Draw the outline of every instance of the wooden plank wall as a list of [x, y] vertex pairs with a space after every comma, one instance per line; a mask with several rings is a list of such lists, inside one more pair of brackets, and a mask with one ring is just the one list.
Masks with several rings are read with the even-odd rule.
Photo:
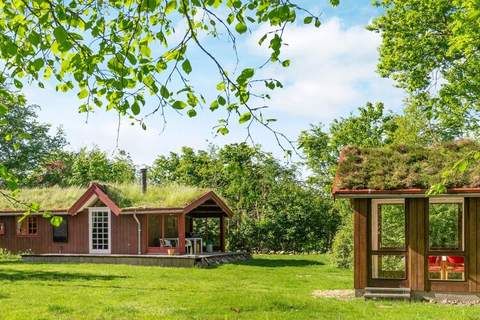
[[368, 254], [367, 219], [371, 204], [371, 199], [352, 199], [352, 206], [354, 214], [353, 216], [354, 222], [354, 289], [364, 289], [368, 283], [368, 265], [367, 256]]
[[112, 254], [138, 254], [138, 246], [137, 241], [138, 235], [137, 230], [137, 224], [132, 215], [124, 215], [116, 216], [112, 213], [111, 219], [112, 227], [111, 225], [112, 231], [111, 237], [112, 243]]
[[[5, 234], [0, 236], [0, 248], [5, 248], [12, 252], [23, 252], [30, 251], [37, 254], [50, 253], [74, 253], [82, 254], [89, 253], [89, 239], [88, 208], [74, 216], [64, 216], [68, 221], [68, 242], [53, 242], [53, 228], [49, 221], [41, 217], [38, 218], [38, 235], [34, 236], [18, 236], [16, 233], [16, 216], [4, 216], [0, 217], [0, 223], [3, 222], [5, 226]], [[112, 254], [137, 254], [137, 225], [132, 215], [118, 216], [112, 215]]]
[[30, 251], [34, 253], [88, 253], [88, 210], [86, 213], [82, 212], [75, 216], [64, 217], [68, 220], [68, 242], [53, 242], [53, 228], [49, 221], [39, 216], [38, 219], [38, 235], [32, 236], [18, 236], [16, 233], [16, 216], [4, 216], [0, 217], [0, 222], [5, 223], [5, 234], [0, 236], [0, 247], [8, 250], [12, 252], [23, 252]]
[[426, 243], [425, 239], [426, 235], [426, 222], [428, 210], [428, 199], [420, 198], [407, 198], [405, 201], [405, 206], [407, 217], [407, 238], [408, 250], [407, 255], [408, 263], [407, 267], [408, 271], [409, 286], [412, 290], [419, 291], [426, 291], [426, 266], [425, 262], [426, 246], [425, 248]]
[[479, 285], [480, 278], [478, 274], [480, 270], [480, 246], [477, 241], [480, 241], [480, 235], [478, 235], [478, 230], [480, 230], [480, 219], [479, 215], [480, 211], [480, 198], [465, 198], [465, 208], [468, 213], [466, 217], [467, 233], [465, 244], [466, 248], [465, 249], [468, 254], [467, 258], [468, 260], [468, 288], [470, 292], [476, 292], [480, 291], [480, 283]]

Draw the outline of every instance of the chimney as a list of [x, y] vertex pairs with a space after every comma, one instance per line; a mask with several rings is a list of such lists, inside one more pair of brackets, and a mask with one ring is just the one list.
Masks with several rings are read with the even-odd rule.
[[146, 193], [147, 189], [147, 168], [143, 168], [139, 171], [141, 171], [141, 178], [142, 192], [145, 193]]

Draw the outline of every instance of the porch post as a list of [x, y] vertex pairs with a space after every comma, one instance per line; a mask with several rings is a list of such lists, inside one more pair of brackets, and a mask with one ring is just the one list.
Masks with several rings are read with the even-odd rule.
[[178, 253], [181, 254], [185, 254], [185, 213], [184, 215], [183, 213], [178, 216], [178, 240], [179, 238], [178, 245]]
[[220, 218], [220, 250], [221, 252], [225, 252], [225, 224], [224, 226], [225, 220], [223, 215], [221, 215]]

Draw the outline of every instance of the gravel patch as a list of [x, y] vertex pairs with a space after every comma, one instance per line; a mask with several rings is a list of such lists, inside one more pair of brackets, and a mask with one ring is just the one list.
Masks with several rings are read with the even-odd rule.
[[346, 300], [351, 300], [355, 298], [355, 294], [354, 290], [314, 290], [311, 295], [315, 298], [333, 298], [339, 300], [345, 301]]

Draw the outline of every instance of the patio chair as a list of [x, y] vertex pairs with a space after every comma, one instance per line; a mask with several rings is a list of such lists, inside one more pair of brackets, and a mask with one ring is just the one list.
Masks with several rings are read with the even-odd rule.
[[192, 241], [188, 239], [185, 239], [185, 243], [186, 251], [188, 254], [193, 254], [193, 250]]

